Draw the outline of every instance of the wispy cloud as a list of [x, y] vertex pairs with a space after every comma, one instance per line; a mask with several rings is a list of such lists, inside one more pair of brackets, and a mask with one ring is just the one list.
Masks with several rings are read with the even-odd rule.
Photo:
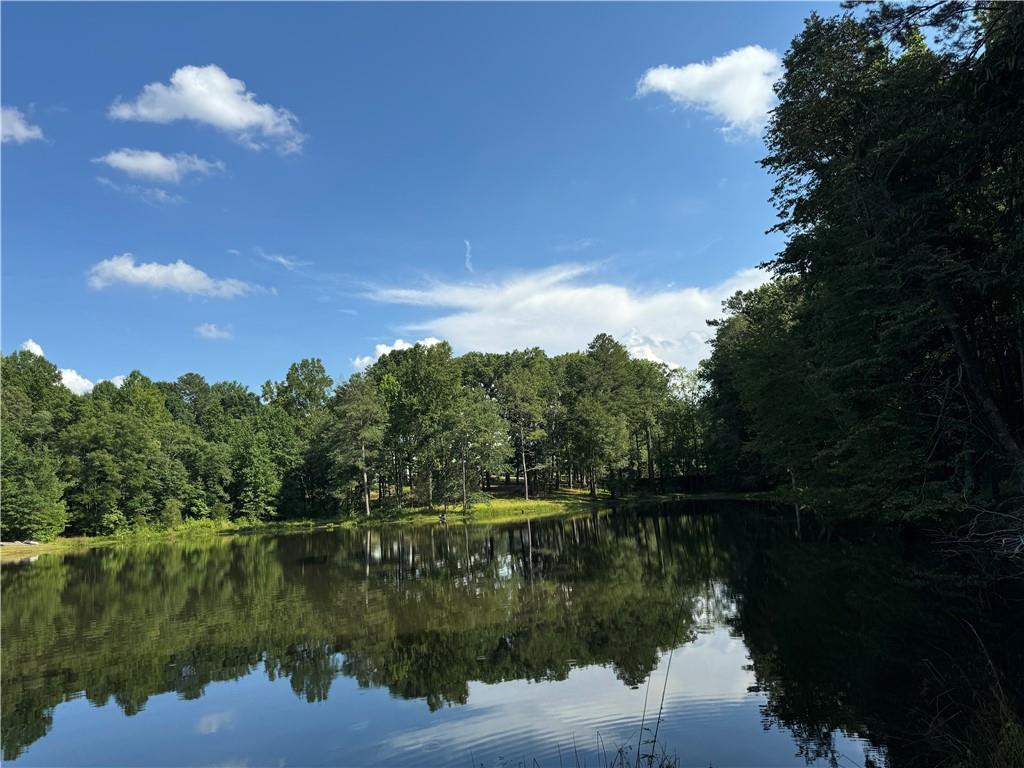
[[279, 253], [268, 252], [260, 247], [256, 247], [255, 252], [263, 259], [269, 262], [277, 264], [284, 267], [290, 271], [294, 271], [301, 267], [312, 265], [312, 262], [299, 260]]
[[597, 333], [608, 332], [625, 342], [634, 355], [692, 368], [705, 354], [709, 330], [705, 320], [722, 316], [721, 302], [736, 291], [755, 287], [767, 280], [767, 274], [755, 268], [742, 270], [717, 285], [706, 287], [682, 287], [650, 291], [633, 290], [625, 286], [590, 280], [599, 267], [591, 264], [563, 264], [491, 282], [433, 282], [422, 288], [379, 288], [368, 295], [378, 302], [450, 310], [402, 327], [407, 331], [447, 339], [458, 352], [473, 350], [497, 352], [538, 346], [553, 354], [582, 349]]
[[242, 296], [255, 291], [257, 287], [238, 279], [230, 278], [218, 279], [181, 260], [167, 264], [155, 263], [136, 263], [133, 254], [125, 253], [99, 262], [90, 269], [88, 283], [95, 290], [119, 283], [149, 288], [155, 290], [164, 290], [192, 295], [222, 298]]
[[100, 175], [96, 180], [101, 185], [120, 193], [135, 197], [152, 206], [172, 206], [184, 204], [187, 199], [176, 193], [172, 193], [158, 187], [151, 187], [133, 184], [120, 184]]
[[470, 273], [474, 272], [472, 261], [472, 247], [470, 241], [464, 240], [465, 247], [464, 262], [465, 269]]
[[678, 67], [663, 65], [649, 69], [642, 76], [637, 86], [637, 95], [641, 96], [653, 93], [663, 93], [673, 101], [708, 113], [724, 122], [723, 132], [728, 136], [758, 135], [763, 129], [775, 100], [773, 84], [782, 74], [782, 61], [777, 53], [759, 46], [753, 45], [731, 51], [708, 62], [693, 63]]
[[108, 153], [102, 157], [96, 158], [92, 162], [103, 164], [132, 176], [167, 183], [178, 183], [190, 174], [205, 175], [224, 170], [224, 164], [219, 161], [210, 161], [194, 155], [179, 153], [172, 155], [165, 155], [157, 151], [123, 148]]
[[552, 250], [557, 253], [578, 253], [588, 249], [596, 242], [591, 238], [579, 238], [569, 242], [559, 244], [552, 247]]
[[117, 99], [107, 111], [111, 119], [159, 123], [168, 123], [178, 120], [190, 120], [209, 125], [231, 136], [250, 149], [260, 149], [274, 145], [282, 154], [299, 153], [306, 137], [298, 129], [298, 119], [289, 110], [258, 101], [255, 93], [248, 91], [245, 83], [230, 76], [218, 66], [212, 64], [205, 66], [183, 66], [172, 74], [168, 83], [155, 82], [147, 84], [135, 99], [127, 102]]
[[13, 142], [19, 144], [44, 138], [41, 128], [28, 122], [27, 118], [18, 108], [5, 106], [0, 109], [0, 141], [4, 143]]
[[195, 328], [196, 334], [202, 338], [210, 340], [229, 340], [233, 338], [233, 333], [230, 328], [221, 327], [213, 323], [206, 322], [201, 324]]

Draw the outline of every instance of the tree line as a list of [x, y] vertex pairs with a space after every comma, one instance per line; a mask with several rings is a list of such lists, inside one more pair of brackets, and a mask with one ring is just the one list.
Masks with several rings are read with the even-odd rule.
[[[945, 525], [990, 550], [1019, 556], [1024, 550], [1024, 78], [1024, 4], [941, 2], [928, 4], [885, 4], [828, 18], [812, 15], [784, 58], [784, 75], [776, 87], [779, 103], [767, 128], [764, 167], [774, 175], [778, 230], [788, 235], [784, 249], [767, 264], [774, 274], [769, 284], [729, 300], [703, 368], [708, 462], [737, 482], [786, 487], [827, 520], [867, 519]], [[938, 37], [928, 43], [921, 30]]]
[[50, 539], [62, 533], [109, 534], [141, 526], [172, 527], [186, 520], [264, 520], [364, 514], [380, 509], [469, 507], [482, 494], [513, 482], [524, 500], [562, 488], [584, 489], [595, 496], [599, 486], [616, 492], [629, 485], [703, 470], [703, 453], [695, 374], [629, 356], [625, 347], [608, 335], [598, 335], [584, 352], [550, 357], [539, 348], [502, 354], [472, 353], [456, 358], [447, 343], [393, 351], [336, 386], [318, 358], [292, 364], [283, 380], [266, 382], [259, 396], [237, 382], [210, 383], [194, 372], [170, 382], [154, 382], [136, 370], [118, 387], [107, 381], [78, 397], [62, 386], [57, 367], [30, 351], [18, 351], [2, 359], [4, 538]]

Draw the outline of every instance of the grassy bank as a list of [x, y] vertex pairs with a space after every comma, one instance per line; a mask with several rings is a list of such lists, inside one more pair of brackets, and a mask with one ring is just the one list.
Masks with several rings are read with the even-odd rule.
[[[32, 558], [44, 554], [80, 552], [90, 548], [158, 540], [188, 539], [202, 536], [256, 533], [265, 533], [388, 525], [423, 525], [438, 524], [441, 507], [430, 510], [426, 507], [413, 507], [401, 509], [373, 510], [369, 518], [356, 514], [343, 517], [260, 521], [241, 520], [233, 521], [193, 520], [168, 529], [144, 527], [109, 536], [60, 537], [54, 541], [34, 544], [4, 542], [0, 549], [0, 562], [11, 562]], [[474, 504], [468, 514], [463, 514], [461, 508], [451, 507], [446, 517], [448, 524], [478, 523], [497, 524], [589, 513], [606, 498], [599, 497], [596, 503], [583, 494], [564, 493], [552, 498], [524, 500], [520, 498], [496, 498]]]
[[[608, 499], [600, 498], [595, 502], [584, 495], [565, 493], [542, 499], [525, 500], [521, 498], [503, 497], [495, 498], [473, 504], [468, 513], [464, 514], [460, 506], [450, 506], [445, 518], [449, 524], [476, 523], [497, 524], [589, 513]], [[423, 506], [372, 514], [369, 518], [358, 516], [345, 520], [344, 526], [359, 527], [367, 525], [400, 523], [406, 525], [438, 524], [440, 515], [444, 510], [436, 505], [433, 510]]]
[[251, 528], [252, 524], [243, 524], [239, 522], [202, 520], [188, 522], [170, 529], [154, 528], [137, 528], [114, 535], [98, 536], [58, 537], [55, 541], [30, 544], [18, 542], [4, 542], [0, 548], [0, 562], [10, 562], [28, 559], [45, 554], [63, 554], [79, 552], [98, 547], [158, 540], [172, 540], [178, 538], [190, 538], [196, 536], [238, 532]]
[[[389, 525], [437, 525], [443, 508], [436, 506], [433, 510], [423, 507], [392, 508], [372, 511], [369, 517], [355, 514], [333, 519], [324, 518], [260, 521], [239, 520], [235, 521], [192, 520], [170, 529], [154, 528], [137, 528], [117, 535], [88, 537], [61, 537], [52, 542], [34, 544], [4, 543], [0, 548], [0, 562], [14, 562], [45, 554], [81, 552], [89, 548], [158, 540], [188, 539], [202, 536], [280, 532]], [[600, 491], [595, 500], [584, 491], [564, 489], [542, 499], [525, 500], [519, 496], [501, 495], [474, 503], [466, 515], [460, 507], [450, 506], [445, 518], [448, 524], [504, 524], [585, 514], [615, 506], [626, 506], [692, 500], [775, 500], [771, 494], [662, 494], [626, 495], [613, 500], [606, 491]]]

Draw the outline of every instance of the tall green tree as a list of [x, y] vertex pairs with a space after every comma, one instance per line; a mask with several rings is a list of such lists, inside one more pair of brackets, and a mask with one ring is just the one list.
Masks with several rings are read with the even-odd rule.
[[544, 427], [545, 405], [544, 393], [550, 386], [550, 374], [547, 358], [540, 349], [527, 351], [496, 383], [496, 395], [504, 416], [511, 425], [518, 448], [519, 465], [523, 476], [524, 499], [530, 499], [529, 482], [530, 469], [527, 459], [533, 445], [547, 436]]
[[9, 428], [6, 417], [0, 430], [3, 435], [2, 475], [3, 513], [1, 519], [3, 540], [26, 539], [46, 541], [52, 540], [64, 530], [68, 518], [63, 493], [65, 485], [58, 475], [59, 462], [46, 445], [28, 446]]
[[333, 427], [330, 434], [332, 457], [335, 463], [335, 477], [342, 481], [349, 469], [355, 469], [361, 481], [362, 499], [366, 516], [370, 517], [371, 474], [382, 459], [382, 448], [387, 425], [387, 413], [375, 381], [364, 374], [356, 374], [338, 388], [333, 405]]
[[257, 428], [256, 422], [248, 420], [240, 424], [231, 444], [231, 467], [233, 480], [231, 490], [236, 516], [258, 520], [265, 520], [276, 516], [278, 510], [277, 495], [281, 486], [281, 479], [267, 434]]
[[56, 448], [56, 433], [71, 417], [72, 395], [61, 383], [59, 370], [42, 357], [27, 351], [19, 351], [0, 360], [0, 381], [2, 385], [0, 425], [2, 448], [2, 483], [3, 513], [0, 517], [0, 532], [5, 539], [18, 538], [51, 540], [64, 530], [67, 520], [66, 504], [63, 499], [64, 483], [59, 475], [60, 455]]
[[[1021, 169], [1024, 74], [1024, 10], [1018, 4], [941, 2], [932, 4], [879, 4], [858, 15], [811, 16], [787, 53], [766, 140], [769, 152], [763, 164], [777, 178], [773, 197], [787, 244], [771, 263], [777, 283], [730, 301], [703, 374], [708, 384], [709, 449], [717, 468], [745, 465], [764, 477], [789, 474], [793, 487], [830, 518], [865, 517], [895, 521], [937, 519], [953, 526], [984, 509], [1024, 530], [1015, 506], [1024, 485], [1024, 327], [1024, 272], [1020, 268], [1024, 198]], [[919, 25], [930, 25], [939, 38], [928, 45]]]
[[495, 472], [507, 463], [512, 453], [508, 436], [509, 424], [502, 416], [497, 402], [486, 397], [481, 389], [468, 388], [462, 390], [454, 406], [449, 428], [452, 445], [451, 455], [461, 471], [461, 499], [464, 512], [469, 510], [469, 478], [477, 485], [487, 472]]

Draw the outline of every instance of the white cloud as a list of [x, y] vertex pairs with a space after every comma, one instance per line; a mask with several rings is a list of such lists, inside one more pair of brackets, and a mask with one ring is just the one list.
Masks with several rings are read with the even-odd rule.
[[114, 376], [109, 379], [99, 379], [95, 384], [89, 379], [83, 376], [74, 369], [70, 368], [59, 369], [63, 385], [73, 393], [77, 395], [82, 395], [87, 394], [93, 390], [95, 385], [107, 381], [111, 382], [115, 387], [120, 388], [123, 384], [126, 377], [123, 375]]
[[178, 183], [189, 174], [208, 175], [215, 171], [222, 171], [224, 167], [223, 163], [216, 161], [209, 161], [194, 155], [179, 153], [172, 155], [165, 155], [157, 151], [123, 148], [94, 159], [93, 162], [102, 163], [132, 176], [163, 182]]
[[119, 184], [106, 177], [97, 177], [97, 182], [110, 189], [131, 196], [136, 197], [153, 206], [160, 206], [179, 205], [186, 202], [185, 198], [178, 194], [168, 192], [162, 188], [141, 186], [133, 184]]
[[[707, 354], [706, 342], [711, 334], [705, 320], [721, 317], [721, 302], [737, 291], [752, 289], [769, 279], [765, 272], [754, 268], [742, 270], [720, 284], [708, 288], [688, 287], [643, 292], [608, 283], [591, 283], [583, 280], [597, 269], [594, 265], [563, 264], [490, 283], [434, 283], [423, 289], [382, 288], [368, 295], [379, 302], [446, 309], [452, 311], [405, 326], [405, 330], [430, 334], [449, 340], [458, 353], [473, 350], [497, 352], [538, 346], [553, 355], [583, 349], [597, 333], [608, 332], [627, 345], [634, 356], [662, 361], [672, 365], [692, 367]], [[388, 351], [385, 345], [378, 345], [378, 355]], [[357, 366], [373, 358], [356, 358]]]
[[278, 264], [291, 271], [293, 271], [300, 267], [311, 265], [311, 262], [298, 260], [281, 254], [264, 251], [262, 248], [256, 246], [255, 251], [260, 257], [267, 261]]
[[21, 344], [20, 349], [31, 353], [40, 357], [45, 357], [44, 351], [40, 345], [32, 339], [30, 338]]
[[472, 261], [472, 247], [470, 241], [464, 240], [465, 247], [464, 262], [465, 269], [470, 273], [474, 272]]
[[400, 350], [409, 349], [418, 344], [428, 347], [441, 343], [440, 339], [433, 337], [427, 337], [414, 342], [407, 342], [402, 339], [396, 339], [393, 344], [376, 344], [372, 355], [358, 356], [353, 360], [353, 366], [358, 370], [364, 369], [375, 362], [381, 357], [393, 351]]
[[128, 102], [117, 100], [110, 106], [108, 114], [112, 119], [162, 123], [186, 119], [208, 124], [230, 135], [252, 150], [274, 145], [284, 154], [300, 152], [305, 136], [298, 131], [298, 119], [286, 109], [257, 101], [255, 94], [247, 90], [244, 82], [229, 76], [218, 66], [212, 64], [205, 66], [184, 66], [175, 71], [167, 84], [158, 82], [147, 84], [135, 100]]
[[201, 270], [181, 260], [169, 264], [151, 263], [136, 263], [134, 256], [128, 252], [99, 262], [90, 269], [88, 282], [92, 288], [101, 289], [116, 283], [142, 286], [154, 289], [175, 291], [187, 294], [223, 298], [231, 298], [252, 292], [256, 287], [241, 280], [231, 278], [219, 279], [213, 278]]
[[195, 328], [196, 334], [203, 338], [211, 340], [228, 340], [233, 338], [232, 331], [228, 328], [222, 328], [213, 323], [206, 322], [201, 324]]
[[679, 67], [664, 65], [648, 69], [637, 84], [637, 94], [664, 93], [675, 102], [705, 111], [722, 120], [725, 124], [723, 131], [728, 135], [758, 135], [764, 127], [775, 100], [773, 84], [782, 74], [782, 61], [777, 53], [759, 46], [753, 45], [731, 51], [723, 56], [714, 58], [711, 62], [694, 63]]
[[[91, 380], [78, 373], [74, 368], [60, 368], [61, 383], [76, 395], [82, 395], [91, 392], [95, 385]], [[41, 345], [30, 338], [21, 344], [21, 349], [41, 357], [45, 356]], [[107, 379], [101, 379], [97, 382], [109, 381], [119, 388], [123, 383], [126, 376], [120, 375]]]
[[61, 368], [60, 372], [63, 385], [77, 395], [81, 395], [89, 393], [94, 387], [94, 383], [87, 378], [79, 374], [76, 370], [68, 368]]
[[17, 107], [1, 107], [0, 112], [0, 142], [5, 143], [9, 142], [20, 143], [43, 139], [43, 132], [39, 127], [29, 123], [25, 116]]
[[232, 711], [212, 713], [205, 715], [198, 720], [196, 726], [196, 731], [201, 734], [206, 735], [214, 734], [224, 728], [228, 728], [233, 726], [237, 718], [236, 714]]

